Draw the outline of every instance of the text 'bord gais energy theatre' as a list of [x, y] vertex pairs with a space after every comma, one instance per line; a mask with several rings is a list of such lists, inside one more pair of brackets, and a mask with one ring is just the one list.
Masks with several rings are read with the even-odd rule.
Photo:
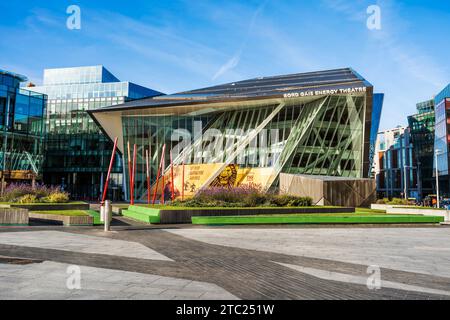
[[[357, 179], [368, 178], [373, 158], [373, 150], [381, 112], [382, 102], [373, 91], [373, 86], [351, 68], [342, 69], [258, 78], [173, 94], [135, 100], [118, 105], [88, 111], [93, 119], [112, 140], [118, 138], [118, 149], [126, 164], [129, 159], [128, 145], [136, 146], [135, 197], [138, 201], [146, 199], [147, 189], [146, 175], [150, 175], [151, 185], [155, 184], [161, 161], [163, 170], [168, 180], [172, 168], [175, 189], [188, 197], [209, 186], [224, 186], [255, 185], [265, 190], [280, 189], [280, 174], [286, 174]], [[149, 171], [146, 165], [146, 152], [149, 152]], [[124, 174], [129, 180], [129, 173], [124, 169]], [[125, 193], [130, 198], [130, 190]]]

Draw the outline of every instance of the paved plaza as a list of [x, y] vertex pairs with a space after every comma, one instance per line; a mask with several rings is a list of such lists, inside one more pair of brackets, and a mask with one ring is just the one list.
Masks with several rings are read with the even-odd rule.
[[[95, 227], [50, 227], [0, 228], [0, 299], [234, 299], [450, 299], [450, 227], [298, 227], [294, 226], [274, 227], [204, 227], [183, 226], [157, 227], [137, 225], [116, 227], [109, 234]], [[379, 276], [379, 283], [369, 281], [374, 274]], [[74, 274], [79, 275], [79, 282], [73, 282]]]

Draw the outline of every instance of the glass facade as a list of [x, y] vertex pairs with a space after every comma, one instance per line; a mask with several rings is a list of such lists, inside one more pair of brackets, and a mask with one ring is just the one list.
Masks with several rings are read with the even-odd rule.
[[[319, 175], [351, 177], [355, 178], [362, 177], [363, 155], [363, 137], [365, 106], [365, 96], [342, 95], [325, 97], [309, 102], [294, 98], [281, 104], [263, 103], [251, 107], [221, 112], [219, 108], [201, 116], [146, 116], [139, 113], [122, 118], [123, 130], [123, 141], [137, 145], [136, 195], [144, 194], [146, 190], [146, 176], [145, 150], [151, 150], [151, 182], [155, 182], [163, 145], [166, 144], [166, 168], [170, 165], [170, 151], [177, 148], [178, 141], [173, 141], [172, 137], [178, 132], [194, 132], [197, 124], [201, 137], [192, 139], [191, 147], [185, 148], [185, 156], [174, 158], [174, 164], [180, 164], [182, 160], [187, 164], [199, 164], [224, 163], [235, 164], [242, 170], [253, 168], [268, 168], [272, 170], [267, 182], [266, 188], [276, 185], [279, 172]], [[253, 132], [258, 134], [242, 149], [243, 140]], [[236, 154], [235, 158], [227, 162], [227, 158], [232, 154]], [[126, 163], [128, 159], [127, 152], [124, 152]]]
[[36, 93], [19, 87], [21, 82], [27, 81], [25, 77], [5, 71], [0, 70], [0, 167], [2, 174], [2, 180], [28, 180], [40, 178], [42, 171], [44, 144], [44, 134], [45, 130], [44, 121], [47, 99], [45, 95]]
[[[48, 103], [46, 125], [47, 130], [46, 139], [47, 147], [44, 168], [44, 181], [48, 184], [63, 186], [70, 193], [72, 198], [83, 200], [98, 200], [100, 195], [108, 168], [113, 145], [109, 138], [102, 133], [100, 129], [88, 115], [86, 111], [122, 104], [133, 99], [155, 96], [161, 93], [127, 82], [121, 82], [102, 66], [54, 69], [48, 69], [44, 71], [44, 86], [30, 88], [35, 91], [47, 94], [49, 99]], [[121, 156], [117, 156], [112, 171], [108, 198], [112, 200], [123, 200], [123, 168]]]
[[450, 98], [450, 84], [449, 84], [437, 94], [434, 98], [434, 103], [436, 107], [440, 103], [447, 98]]
[[434, 112], [435, 107], [435, 103], [434, 100], [426, 100], [428, 101], [421, 102], [416, 104], [416, 106], [418, 114], [422, 114], [432, 112]]
[[379, 126], [380, 122], [382, 109], [384, 98], [384, 94], [377, 93], [373, 95], [372, 121], [371, 129], [370, 134], [370, 145], [369, 162], [371, 165], [371, 169], [369, 175], [373, 175], [375, 168], [375, 154], [376, 142], [378, 135]]
[[107, 69], [100, 65], [96, 66], [74, 67], [68, 68], [64, 68], [48, 69], [44, 70], [44, 84], [52, 86], [55, 85], [82, 84], [104, 83], [121, 82], [114, 75], [110, 73]]
[[435, 115], [435, 137], [434, 146], [437, 151], [438, 149], [437, 162], [437, 169], [440, 175], [449, 175], [449, 160], [448, 145], [450, 137], [449, 132], [449, 125], [447, 119], [450, 119], [450, 99], [445, 99], [436, 106]]
[[435, 131], [435, 124], [434, 99], [416, 104], [418, 113], [408, 117], [408, 122], [411, 132], [411, 138], [414, 148], [414, 154], [418, 169], [418, 178], [419, 199], [422, 199], [431, 194], [435, 194], [435, 180], [433, 177], [434, 149]]
[[[158, 169], [163, 156], [165, 182], [169, 181], [173, 163], [175, 189], [184, 190], [188, 196], [207, 186], [255, 184], [266, 190], [279, 187], [279, 173], [285, 173], [360, 178], [367, 178], [370, 167], [369, 156], [371, 125], [374, 120], [378, 126], [382, 102], [381, 96], [374, 99], [372, 86], [351, 69], [343, 69], [251, 79], [213, 87], [129, 102], [122, 106], [94, 110], [88, 112], [111, 138], [119, 137], [119, 151], [123, 154], [125, 164], [129, 159], [127, 146], [137, 145], [137, 154], [135, 198], [144, 200], [146, 196], [146, 152], [150, 153], [150, 184], [155, 187]], [[378, 102], [376, 116], [371, 115], [374, 100]], [[186, 178], [183, 183], [181, 168], [186, 166]], [[129, 181], [129, 175], [126, 171], [124, 180]], [[167, 148], [162, 156], [163, 145]]]
[[450, 98], [446, 98], [436, 105], [435, 114], [435, 122], [436, 120], [434, 147], [437, 152], [437, 161], [434, 161], [434, 167], [433, 176], [435, 177], [436, 165], [440, 179], [440, 194], [445, 197], [450, 197], [449, 157], [450, 131]]
[[405, 197], [405, 190], [407, 197], [419, 198], [418, 191], [417, 166], [413, 152], [413, 145], [411, 141], [411, 133], [409, 128], [399, 127], [394, 129], [383, 132], [379, 134], [378, 161], [378, 166], [376, 176], [378, 198], [382, 198]]

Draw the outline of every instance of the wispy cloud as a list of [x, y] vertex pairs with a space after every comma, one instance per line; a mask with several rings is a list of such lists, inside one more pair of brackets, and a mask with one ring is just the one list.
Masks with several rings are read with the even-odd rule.
[[213, 80], [215, 80], [227, 72], [235, 68], [239, 63], [242, 52], [240, 49], [230, 60], [229, 60], [223, 65], [219, 68], [219, 69], [214, 75], [212, 79]]
[[322, 3], [328, 8], [345, 15], [347, 19], [355, 21], [361, 21], [366, 19], [366, 14], [365, 10], [361, 10], [364, 6], [367, 1], [361, 0], [355, 0], [351, 1], [345, 0], [322, 0]]
[[[404, 41], [407, 28], [408, 22], [403, 20], [398, 13], [403, 11], [391, 1], [379, 0], [375, 3], [381, 7], [382, 26], [381, 30], [367, 31], [370, 40], [375, 41], [381, 51], [386, 53], [386, 58], [391, 59], [399, 69], [403, 72], [420, 81], [429, 84], [437, 89], [441, 87], [445, 82], [446, 77], [441, 68], [430, 56], [423, 52], [422, 47]], [[347, 19], [361, 22], [361, 27], [366, 27], [365, 22], [368, 16], [366, 12], [367, 6], [373, 4], [366, 1], [359, 0], [356, 4], [343, 0], [321, 0], [329, 8], [345, 15]]]
[[[353, 22], [353, 29], [359, 25], [366, 40], [360, 46], [362, 50], [362, 66], [369, 75], [371, 80], [375, 79], [375, 89], [386, 94], [381, 121], [380, 130], [387, 129], [400, 124], [407, 125], [407, 116], [416, 112], [415, 106], [417, 102], [432, 98], [448, 81], [445, 65], [440, 65], [437, 57], [429, 47], [416, 40], [413, 35], [415, 27], [410, 20], [406, 19], [404, 13], [408, 11], [407, 4], [394, 1], [381, 0], [373, 1], [360, 1], [355, 5], [350, 6], [343, 1], [321, 0], [325, 7], [338, 13], [348, 20]], [[367, 7], [373, 4], [379, 5], [381, 12], [381, 30], [368, 30], [366, 26], [368, 15], [366, 11]]]
[[244, 51], [251, 33], [255, 25], [257, 19], [262, 13], [269, 0], [264, 0], [257, 8], [254, 12], [251, 19], [249, 24], [247, 30], [245, 37], [240, 47], [237, 51], [227, 62], [220, 66], [220, 67], [211, 80], [215, 80], [226, 73], [238, 66], [241, 59], [241, 56]]
[[107, 31], [103, 36], [117, 45], [130, 50], [140, 55], [149, 59], [154, 59], [178, 66], [182, 70], [188, 70], [206, 77], [210, 74], [213, 67], [211, 60], [215, 57], [223, 57], [223, 54], [219, 51], [203, 44], [189, 39], [178, 34], [176, 30], [172, 30], [163, 26], [154, 26], [149, 23], [137, 20], [120, 14], [108, 12], [102, 12], [95, 15], [91, 15], [91, 20], [86, 25], [93, 29], [92, 36], [97, 38], [99, 34], [98, 30], [103, 30]]

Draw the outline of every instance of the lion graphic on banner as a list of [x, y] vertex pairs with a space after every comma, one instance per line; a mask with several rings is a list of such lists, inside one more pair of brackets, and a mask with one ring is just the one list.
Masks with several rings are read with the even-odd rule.
[[233, 164], [230, 164], [214, 179], [210, 186], [215, 187], [224, 187], [229, 188], [234, 187], [236, 182], [237, 176], [237, 165]]

